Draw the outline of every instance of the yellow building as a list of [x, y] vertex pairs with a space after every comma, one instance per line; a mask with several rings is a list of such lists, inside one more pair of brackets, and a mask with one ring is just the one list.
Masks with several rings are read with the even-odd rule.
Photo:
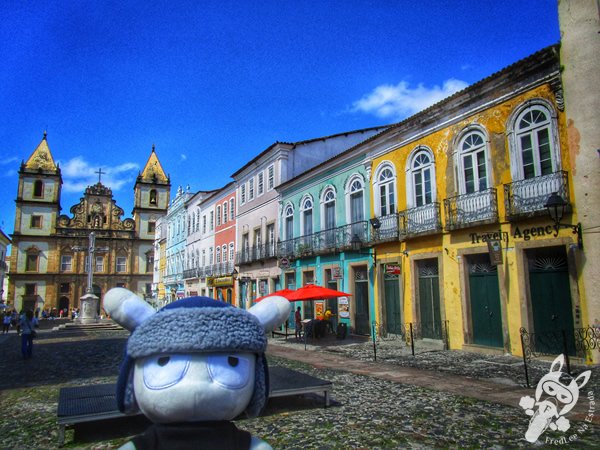
[[[477, 83], [382, 133], [364, 144], [372, 159], [372, 217], [377, 218], [381, 237], [397, 227], [397, 239], [380, 239], [376, 246], [378, 265], [376, 320], [391, 332], [401, 323], [417, 323], [424, 338], [446, 340], [451, 348], [521, 355], [520, 327], [538, 336], [566, 334], [569, 351], [573, 351], [573, 330], [591, 324], [580, 275], [585, 253], [575, 227], [558, 227], [545, 206], [553, 193], [559, 196], [566, 205], [561, 224], [577, 224], [577, 205], [572, 184], [571, 162], [574, 155], [570, 151], [563, 103], [558, 46], [551, 46]], [[401, 266], [400, 274], [393, 277], [385, 264]], [[561, 353], [555, 344], [548, 344], [542, 351]]]

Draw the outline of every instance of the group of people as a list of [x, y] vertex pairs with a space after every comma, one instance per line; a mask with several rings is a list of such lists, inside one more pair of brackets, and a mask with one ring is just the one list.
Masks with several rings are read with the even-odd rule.
[[334, 326], [333, 319], [334, 315], [328, 307], [323, 314], [320, 310], [317, 314], [316, 318], [304, 324], [302, 320], [301, 308], [297, 307], [295, 314], [295, 337], [299, 340], [302, 336], [302, 332], [307, 333], [316, 337], [323, 337], [328, 333], [326, 332], [334, 333]]
[[24, 359], [28, 359], [32, 357], [33, 345], [33, 340], [37, 333], [35, 329], [39, 326], [37, 317], [35, 317], [32, 310], [23, 311], [20, 315], [15, 310], [10, 311], [5, 311], [5, 312], [2, 318], [2, 333], [7, 334], [11, 327], [15, 327], [18, 335], [21, 335], [21, 351]]

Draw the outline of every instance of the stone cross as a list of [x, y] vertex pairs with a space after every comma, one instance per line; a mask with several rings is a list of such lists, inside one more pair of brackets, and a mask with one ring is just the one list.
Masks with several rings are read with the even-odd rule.
[[[95, 247], [95, 232], [91, 232], [89, 236], [88, 253], [88, 261], [89, 263], [87, 269], [87, 283], [86, 294], [93, 294], [93, 275], [95, 262], [94, 255], [96, 252], [101, 253], [108, 251], [108, 247]], [[81, 251], [85, 250], [85, 247], [73, 247], [73, 250], [77, 251]]]
[[101, 168], [98, 169], [100, 170], [93, 172], [96, 173], [99, 175], [99, 179], [98, 183], [101, 183], [101, 176], [102, 174], [106, 174], [106, 172], [103, 172]]

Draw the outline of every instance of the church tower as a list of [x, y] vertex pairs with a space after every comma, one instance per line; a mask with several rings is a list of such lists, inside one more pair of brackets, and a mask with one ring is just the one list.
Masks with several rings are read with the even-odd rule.
[[[57, 221], [61, 208], [60, 203], [62, 179], [60, 169], [54, 160], [48, 145], [46, 131], [43, 138], [26, 162], [22, 162], [18, 175], [18, 187], [14, 231], [12, 237], [11, 268], [11, 284], [9, 288], [9, 296], [15, 295], [12, 289], [16, 289], [16, 293], [23, 301], [22, 306], [31, 309], [38, 306], [37, 301], [45, 295], [48, 284], [48, 272], [52, 270], [52, 261], [48, 256], [54, 251], [53, 244], [49, 237], [55, 234]], [[28, 273], [27, 280], [19, 274]]]
[[170, 200], [170, 179], [165, 173], [156, 154], [154, 144], [151, 153], [143, 170], [138, 176], [134, 188], [134, 200], [133, 217], [138, 235], [138, 238], [154, 241], [156, 223], [159, 218], [166, 215]]

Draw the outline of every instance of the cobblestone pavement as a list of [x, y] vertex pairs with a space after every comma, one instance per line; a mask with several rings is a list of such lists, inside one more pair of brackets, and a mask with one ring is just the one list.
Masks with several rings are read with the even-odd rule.
[[[279, 449], [310, 449], [483, 448], [528, 448], [532, 446], [524, 438], [529, 418], [521, 408], [475, 398], [469, 390], [469, 379], [474, 387], [481, 378], [516, 389], [522, 389], [513, 378], [520, 369], [512, 357], [488, 357], [462, 352], [427, 351], [415, 357], [381, 347], [378, 353], [377, 363], [373, 363], [372, 343], [350, 339], [341, 342], [323, 341], [304, 350], [304, 344], [290, 339], [270, 339], [269, 364], [280, 364], [333, 382], [332, 406], [323, 409], [322, 399], [315, 396], [272, 399], [263, 417], [239, 420], [238, 426], [263, 438]], [[42, 332], [35, 343], [33, 360], [24, 361], [20, 358], [18, 337], [13, 334], [0, 338], [3, 356], [0, 361], [0, 448], [55, 448], [57, 444], [56, 409], [59, 388], [65, 386], [115, 382], [127, 333], [117, 331], [100, 333]], [[534, 448], [598, 448], [600, 429], [598, 425], [572, 420], [570, 430], [564, 433], [547, 430]], [[385, 372], [394, 373], [394, 367], [414, 370], [418, 374], [426, 374], [426, 370], [464, 377], [464, 395], [417, 386], [411, 381], [395, 382], [378, 375]], [[126, 436], [105, 440], [75, 440], [72, 432], [67, 434], [67, 447], [91, 449], [116, 448], [127, 440]], [[600, 373], [593, 368], [591, 391], [600, 396], [596, 389]], [[323, 361], [334, 357], [337, 368], [326, 367]], [[562, 437], [574, 439], [567, 445], [559, 444]], [[540, 373], [547, 372], [548, 364], [542, 363]], [[362, 374], [349, 369], [362, 365]], [[579, 402], [592, 403], [582, 395]]]

